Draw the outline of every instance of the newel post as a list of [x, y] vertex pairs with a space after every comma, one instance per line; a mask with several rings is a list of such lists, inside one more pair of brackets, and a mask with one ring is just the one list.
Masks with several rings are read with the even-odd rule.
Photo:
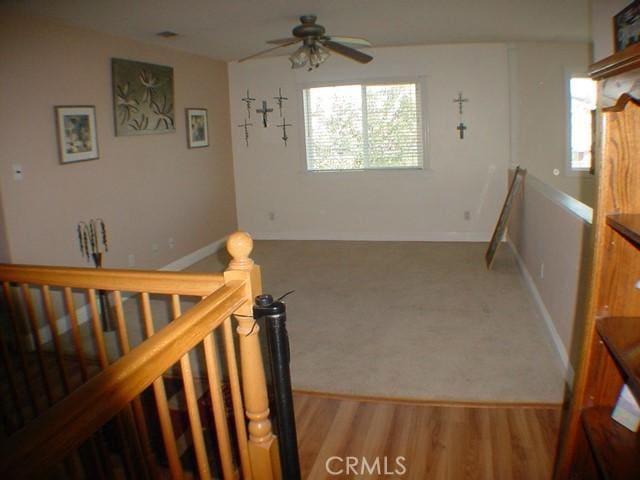
[[247, 301], [237, 312], [241, 373], [245, 412], [248, 420], [249, 442], [248, 446], [253, 476], [257, 480], [279, 480], [281, 476], [278, 447], [269, 417], [270, 412], [265, 372], [258, 334], [260, 329], [253, 319], [253, 299], [262, 292], [260, 269], [250, 257], [253, 246], [252, 238], [246, 232], [234, 232], [227, 241], [227, 249], [232, 258], [228, 267], [224, 274], [225, 280], [246, 280]]

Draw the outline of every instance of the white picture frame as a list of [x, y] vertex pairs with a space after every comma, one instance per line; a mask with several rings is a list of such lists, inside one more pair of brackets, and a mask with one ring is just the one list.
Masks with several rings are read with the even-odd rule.
[[208, 127], [208, 119], [207, 110], [202, 108], [186, 108], [186, 120], [187, 132], [188, 148], [201, 148], [209, 146]]
[[99, 158], [95, 106], [55, 106], [56, 128], [59, 149], [60, 163], [64, 164], [90, 160], [94, 160]]

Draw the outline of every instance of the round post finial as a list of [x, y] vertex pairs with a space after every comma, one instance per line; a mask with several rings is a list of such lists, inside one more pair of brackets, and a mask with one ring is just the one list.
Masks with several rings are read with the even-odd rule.
[[247, 232], [237, 231], [230, 235], [227, 241], [227, 250], [232, 258], [229, 265], [230, 269], [237, 270], [250, 270], [254, 263], [254, 261], [249, 257], [253, 248], [253, 241], [251, 237]]

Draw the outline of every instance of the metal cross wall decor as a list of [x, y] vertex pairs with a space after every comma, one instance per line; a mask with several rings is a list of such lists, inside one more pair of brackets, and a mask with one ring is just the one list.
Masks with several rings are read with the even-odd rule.
[[249, 136], [248, 127], [254, 125], [251, 123], [247, 123], [247, 119], [245, 119], [243, 124], [238, 125], [238, 127], [244, 127], [245, 141], [247, 148], [249, 145], [249, 141], [248, 143]]
[[465, 130], [468, 128], [463, 122], [462, 116], [463, 114], [463, 103], [470, 101], [463, 97], [463, 93], [460, 91], [457, 98], [453, 100], [454, 103], [458, 103], [459, 114], [460, 120], [458, 125], [456, 128], [459, 132], [459, 138], [464, 139]]
[[283, 131], [283, 136], [281, 137], [284, 142], [285, 146], [287, 146], [287, 141], [289, 137], [288, 137], [286, 129], [287, 126], [292, 126], [292, 124], [290, 124], [286, 123], [286, 118], [283, 118], [283, 123], [279, 125], [277, 125], [277, 127], [281, 127]]
[[454, 99], [453, 102], [459, 104], [459, 114], [462, 115], [463, 113], [463, 103], [469, 101], [468, 99], [464, 98], [462, 92], [459, 92], [458, 98]]
[[263, 125], [266, 129], [267, 125], [267, 114], [273, 112], [273, 108], [267, 108], [267, 103], [264, 99], [262, 102], [262, 109], [256, 109], [256, 113], [258, 113], [262, 114], [263, 118]]
[[246, 97], [242, 98], [241, 100], [246, 103], [247, 110], [248, 114], [248, 118], [250, 118], [251, 114], [251, 103], [257, 99], [250, 97], [249, 90], [247, 90]]
[[272, 98], [276, 101], [279, 108], [279, 113], [282, 118], [282, 116], [283, 101], [288, 99], [289, 98], [282, 96], [281, 88], [279, 88], [278, 91], [278, 96]]
[[468, 128], [463, 124], [465, 123], [460, 122], [456, 129], [459, 130], [460, 135], [460, 139], [464, 139], [464, 131]]

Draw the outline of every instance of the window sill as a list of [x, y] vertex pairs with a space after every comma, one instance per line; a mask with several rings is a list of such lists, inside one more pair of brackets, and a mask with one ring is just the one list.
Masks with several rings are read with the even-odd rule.
[[422, 167], [394, 167], [390, 168], [378, 168], [356, 169], [347, 169], [325, 170], [313, 170], [305, 169], [303, 173], [316, 174], [331, 173], [336, 174], [347, 173], [369, 173], [374, 172], [378, 173], [387, 172], [396, 172], [419, 171], [432, 171], [428, 168]]
[[591, 169], [568, 169], [564, 174], [568, 177], [593, 177], [594, 175], [591, 171]]

